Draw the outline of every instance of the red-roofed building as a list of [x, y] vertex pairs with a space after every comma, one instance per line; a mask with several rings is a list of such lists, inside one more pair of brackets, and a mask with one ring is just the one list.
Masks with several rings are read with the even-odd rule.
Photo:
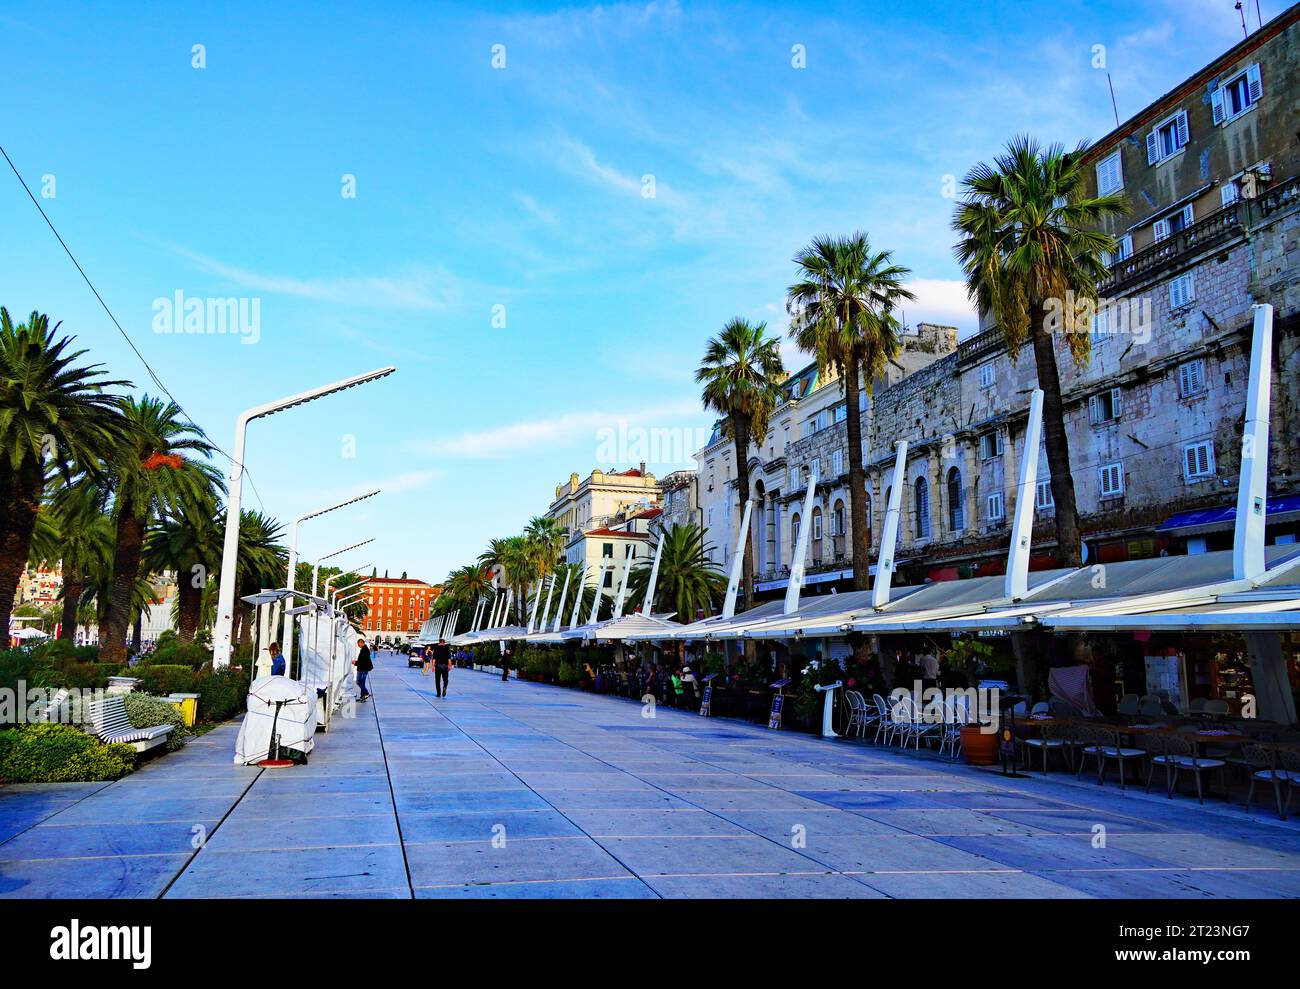
[[430, 608], [441, 592], [442, 588], [417, 579], [403, 578], [370, 578], [362, 588], [363, 598], [367, 605], [367, 612], [362, 624], [363, 630], [368, 637], [384, 641], [407, 641], [413, 639], [428, 616]]

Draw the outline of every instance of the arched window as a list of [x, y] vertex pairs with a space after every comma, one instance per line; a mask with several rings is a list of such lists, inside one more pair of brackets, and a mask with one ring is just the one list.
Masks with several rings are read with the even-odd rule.
[[928, 485], [924, 477], [918, 477], [914, 486], [914, 507], [916, 519], [915, 526], [917, 540], [929, 539], [931, 532], [930, 507]]
[[791, 516], [791, 537], [790, 556], [792, 565], [800, 562], [797, 557], [800, 533], [801, 519], [800, 514], [796, 512]]
[[866, 482], [863, 493], [864, 505], [864, 513], [866, 521], [866, 545], [869, 549], [872, 544], [873, 520], [873, 502], [870, 490], [870, 482]]
[[961, 473], [957, 467], [952, 467], [948, 473], [947, 486], [948, 514], [950, 532], [954, 533], [964, 531], [965, 523], [964, 502]]
[[843, 558], [845, 553], [845, 537], [847, 532], [845, 506], [843, 500], [837, 499], [833, 506], [831, 516], [831, 532], [834, 556], [838, 559]]
[[814, 507], [811, 518], [813, 527], [811, 532], [812, 544], [812, 558], [815, 563], [823, 560], [823, 517], [820, 507]]

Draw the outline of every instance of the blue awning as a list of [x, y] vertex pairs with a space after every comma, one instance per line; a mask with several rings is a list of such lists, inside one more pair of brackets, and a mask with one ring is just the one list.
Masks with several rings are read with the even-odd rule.
[[[1158, 532], [1194, 529], [1205, 532], [1230, 528], [1235, 524], [1236, 508], [1234, 504], [1207, 509], [1177, 513], [1155, 527]], [[1275, 522], [1286, 520], [1278, 517], [1284, 515], [1300, 517], [1300, 495], [1269, 498], [1266, 509], [1266, 520]]]

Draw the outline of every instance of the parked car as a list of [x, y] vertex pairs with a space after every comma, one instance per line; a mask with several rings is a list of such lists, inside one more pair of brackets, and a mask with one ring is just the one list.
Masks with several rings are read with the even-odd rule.
[[411, 647], [408, 651], [408, 668], [417, 668], [423, 665], [423, 659], [422, 650], [418, 647]]

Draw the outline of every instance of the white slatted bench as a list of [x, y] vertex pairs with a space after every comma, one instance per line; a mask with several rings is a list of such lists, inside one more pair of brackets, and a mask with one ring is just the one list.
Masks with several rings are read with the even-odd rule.
[[131, 723], [126, 711], [124, 695], [114, 695], [92, 703], [89, 707], [89, 730], [106, 744], [117, 743], [131, 744], [138, 753], [165, 744], [172, 725], [162, 725], [144, 728], [135, 728]]

